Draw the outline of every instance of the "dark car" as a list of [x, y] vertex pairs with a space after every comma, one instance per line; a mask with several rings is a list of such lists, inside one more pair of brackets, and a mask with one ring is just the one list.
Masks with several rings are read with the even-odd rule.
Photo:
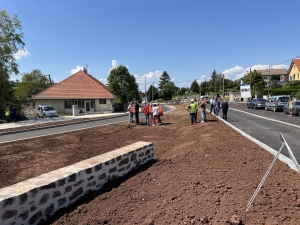
[[265, 108], [265, 104], [267, 100], [262, 98], [255, 98], [253, 99], [249, 102], [247, 102], [247, 107], [250, 108], [256, 109], [259, 108]]
[[[292, 111], [292, 114], [299, 115], [300, 117], [300, 101], [296, 101]], [[290, 112], [288, 105], [285, 105], [283, 108], [283, 113], [287, 114], [291, 113]]]

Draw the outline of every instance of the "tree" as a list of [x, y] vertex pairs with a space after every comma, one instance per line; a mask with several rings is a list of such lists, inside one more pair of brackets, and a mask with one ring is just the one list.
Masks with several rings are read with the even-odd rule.
[[[254, 90], [255, 94], [259, 94], [256, 92], [262, 92], [264, 90], [265, 86], [264, 80], [260, 72], [258, 72], [255, 70], [253, 71], [251, 71], [246, 77], [245, 82], [246, 84], [250, 84], [251, 88], [251, 90]], [[252, 96], [252, 93], [251, 94]]]
[[161, 97], [166, 100], [168, 100], [172, 99], [172, 98], [176, 93], [176, 87], [174, 83], [174, 82], [169, 81], [171, 82], [169, 82], [165, 83], [161, 90]]
[[25, 45], [22, 39], [23, 39], [22, 27], [20, 22], [15, 14], [11, 19], [5, 10], [1, 10], [0, 13], [0, 116], [2, 116], [5, 108], [8, 104], [12, 103], [13, 97], [11, 94], [10, 81], [9, 83], [10, 74], [14, 73], [15, 74], [19, 73], [18, 69], [18, 65], [14, 56], [15, 53], [24, 48]]
[[53, 81], [49, 80], [48, 76], [43, 75], [41, 71], [37, 69], [36, 69], [29, 72], [31, 73], [26, 73], [22, 74], [22, 81], [20, 82], [16, 85], [16, 89], [14, 93], [17, 98], [22, 104], [27, 105], [29, 102], [31, 97], [51, 86], [51, 83], [53, 83]]
[[192, 83], [190, 88], [192, 92], [194, 92], [198, 93], [200, 89], [200, 87], [197, 81], [196, 82], [196, 78]]
[[135, 77], [129, 73], [129, 72], [126, 66], [121, 65], [116, 68], [112, 69], [108, 77], [109, 87], [112, 91], [121, 101], [123, 103], [133, 100], [139, 100], [139, 92]]
[[179, 90], [179, 93], [177, 94], [181, 95], [185, 95], [185, 93], [186, 93], [188, 89], [183, 87]]
[[162, 90], [164, 85], [168, 82], [172, 81], [171, 80], [171, 79], [167, 72], [165, 70], [161, 76], [160, 75], [159, 85], [158, 83], [159, 89], [160, 90]]
[[[151, 85], [146, 93], [150, 98], [149, 100], [151, 101], [155, 101], [154, 100], [159, 98], [159, 95], [158, 88], [157, 88], [153, 85]], [[153, 97], [152, 95], [153, 93]]]

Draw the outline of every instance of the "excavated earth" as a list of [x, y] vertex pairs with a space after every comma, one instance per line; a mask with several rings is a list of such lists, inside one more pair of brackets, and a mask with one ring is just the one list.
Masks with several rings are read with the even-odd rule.
[[127, 122], [56, 135], [2, 144], [0, 146], [1, 155], [0, 160], [0, 189], [16, 183], [118, 148], [140, 141], [152, 142], [154, 146], [154, 160], [146, 165], [142, 166], [131, 172], [125, 177], [108, 182], [102, 190], [89, 193], [83, 197], [73, 205], [67, 208], [59, 210], [56, 214], [40, 224], [70, 224], [74, 225], [119, 224], [124, 225], [201, 224], [265, 225], [300, 224], [300, 174], [291, 169], [281, 161], [277, 161], [274, 166], [249, 211], [245, 212], [247, 204], [274, 157], [264, 149], [249, 140], [212, 115], [207, 116], [208, 122], [191, 125], [185, 105], [176, 105], [176, 109], [162, 117], [163, 124], [155, 127], [135, 124]]

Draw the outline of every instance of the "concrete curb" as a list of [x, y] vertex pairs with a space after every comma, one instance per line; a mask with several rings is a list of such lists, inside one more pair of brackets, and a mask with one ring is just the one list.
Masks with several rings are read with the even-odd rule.
[[[0, 135], [5, 135], [19, 133], [30, 131], [45, 129], [56, 127], [60, 127], [65, 126], [82, 123], [84, 123], [96, 121], [107, 119], [114, 118], [122, 117], [127, 115], [125, 112], [124, 114], [120, 114], [116, 115], [98, 117], [94, 119], [84, 120], [80, 120], [82, 121], [78, 120], [80, 119], [68, 120], [73, 122], [62, 124], [52, 125], [40, 127], [31, 128], [20, 130], [10, 131], [4, 132], [0, 132]], [[59, 122], [64, 122], [62, 121], [56, 121]], [[36, 126], [34, 125], [29, 125], [32, 126]], [[49, 123], [51, 123], [50, 121]], [[10, 129], [9, 127], [8, 129]]]
[[[268, 151], [270, 153], [275, 156], [279, 152], [265, 144], [249, 135], [243, 131], [226, 121], [221, 118], [218, 116], [216, 116], [216, 118], [223, 122], [238, 132], [251, 141], [257, 144], [261, 147]], [[288, 165], [289, 167], [297, 172], [299, 171], [293, 161], [289, 158], [282, 154], [279, 154], [281, 155], [277, 158]], [[263, 119], [267, 119], [269, 118], [260, 117]], [[290, 125], [291, 124], [285, 123], [286, 125]], [[215, 117], [215, 113], [210, 115], [214, 115]], [[272, 121], [276, 121], [271, 119], [270, 119]], [[241, 110], [236, 110], [239, 111]], [[252, 113], [247, 113], [250, 114]]]

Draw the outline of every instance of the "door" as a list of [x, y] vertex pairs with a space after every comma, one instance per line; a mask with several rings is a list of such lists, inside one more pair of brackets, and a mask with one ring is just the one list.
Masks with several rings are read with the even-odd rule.
[[86, 112], [90, 112], [90, 101], [85, 101], [85, 108]]

